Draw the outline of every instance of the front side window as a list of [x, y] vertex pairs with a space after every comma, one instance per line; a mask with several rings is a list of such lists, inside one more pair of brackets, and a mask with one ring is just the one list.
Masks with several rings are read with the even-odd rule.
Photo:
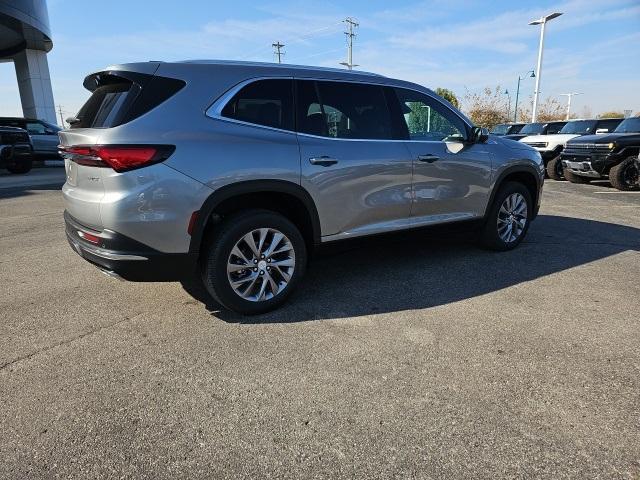
[[302, 133], [344, 139], [393, 139], [391, 119], [383, 88], [379, 86], [344, 82], [300, 80], [297, 88], [298, 96], [298, 131]]
[[259, 125], [286, 130], [294, 130], [293, 121], [293, 99], [292, 80], [286, 79], [270, 79], [256, 81], [245, 86], [226, 104], [221, 113], [224, 117]]
[[396, 89], [400, 105], [409, 134], [410, 140], [433, 141], [463, 141], [466, 137], [466, 129], [463, 121], [438, 101], [422, 93], [403, 89]]

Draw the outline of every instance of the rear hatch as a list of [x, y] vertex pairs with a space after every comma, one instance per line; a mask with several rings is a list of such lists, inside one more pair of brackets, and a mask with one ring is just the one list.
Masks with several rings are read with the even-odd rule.
[[[78, 222], [97, 230], [101, 230], [100, 204], [106, 193], [104, 180], [115, 172], [122, 172], [161, 160], [165, 152], [157, 152], [147, 145], [121, 145], [105, 144], [108, 130], [128, 123], [145, 114], [173, 95], [186, 84], [182, 81], [154, 75], [159, 63], [136, 64], [136, 71], [111, 69], [90, 75], [84, 80], [84, 85], [92, 94], [75, 117], [69, 119], [70, 128], [59, 132], [60, 150], [65, 160], [66, 182], [63, 188], [66, 209]], [[117, 161], [119, 155], [126, 164]]]

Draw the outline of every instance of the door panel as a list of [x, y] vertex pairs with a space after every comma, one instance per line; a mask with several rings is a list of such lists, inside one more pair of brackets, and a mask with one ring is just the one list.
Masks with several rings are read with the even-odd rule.
[[[464, 145], [460, 143], [442, 142], [408, 142], [407, 145], [414, 159], [412, 219], [416, 223], [429, 223], [430, 217], [438, 221], [460, 220], [484, 215], [488, 199], [491, 179], [491, 159], [485, 145], [481, 144]], [[421, 156], [431, 154], [438, 159], [434, 161], [420, 161]]]
[[471, 218], [483, 215], [488, 201], [492, 170], [491, 158], [486, 144], [475, 144], [466, 142], [469, 132], [465, 122], [449, 107], [435, 98], [419, 92], [398, 88], [396, 91], [409, 139], [406, 144], [413, 160], [413, 177], [411, 217], [414, 224], [423, 224]]
[[322, 235], [340, 235], [344, 236], [381, 231], [407, 225], [410, 212], [411, 175], [412, 161], [403, 142], [394, 140], [391, 117], [383, 89], [379, 86], [345, 82], [296, 80], [298, 140], [301, 158], [301, 183], [311, 194], [316, 204], [320, 218]]
[[[359, 230], [382, 230], [407, 223], [410, 211], [411, 173], [411, 160], [406, 149], [401, 142], [393, 142], [358, 140], [342, 141], [298, 135], [302, 167], [302, 186], [310, 192], [318, 209], [323, 236]], [[327, 157], [338, 162], [327, 166], [311, 163], [309, 159], [318, 159], [322, 157]]]

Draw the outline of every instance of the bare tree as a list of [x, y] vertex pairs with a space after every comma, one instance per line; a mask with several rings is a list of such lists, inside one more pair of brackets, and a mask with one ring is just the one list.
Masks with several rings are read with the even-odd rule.
[[624, 114], [623, 112], [613, 111], [606, 111], [608, 112], [604, 112], [599, 115], [599, 118], [624, 118]]
[[500, 123], [504, 123], [509, 121], [507, 109], [507, 97], [503, 94], [504, 90], [499, 85], [494, 88], [486, 87], [479, 93], [473, 93], [467, 92], [464, 98], [465, 111], [474, 124], [491, 129], [496, 125]]
[[[564, 120], [566, 117], [566, 107], [558, 100], [552, 97], [547, 97], [546, 99], [538, 104], [537, 122], [547, 122], [557, 120]], [[519, 111], [518, 117], [527, 120], [531, 118], [531, 113], [532, 97], [528, 105], [518, 109]]]

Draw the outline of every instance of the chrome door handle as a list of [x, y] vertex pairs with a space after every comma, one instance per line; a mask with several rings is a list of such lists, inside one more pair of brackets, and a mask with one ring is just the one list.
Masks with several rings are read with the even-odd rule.
[[309, 162], [314, 165], [318, 165], [326, 167], [338, 163], [338, 159], [332, 158], [328, 156], [322, 156], [320, 157], [313, 157], [309, 159]]
[[432, 154], [426, 154], [424, 155], [420, 155], [418, 156], [418, 160], [422, 162], [432, 163], [440, 159], [440, 157]]

